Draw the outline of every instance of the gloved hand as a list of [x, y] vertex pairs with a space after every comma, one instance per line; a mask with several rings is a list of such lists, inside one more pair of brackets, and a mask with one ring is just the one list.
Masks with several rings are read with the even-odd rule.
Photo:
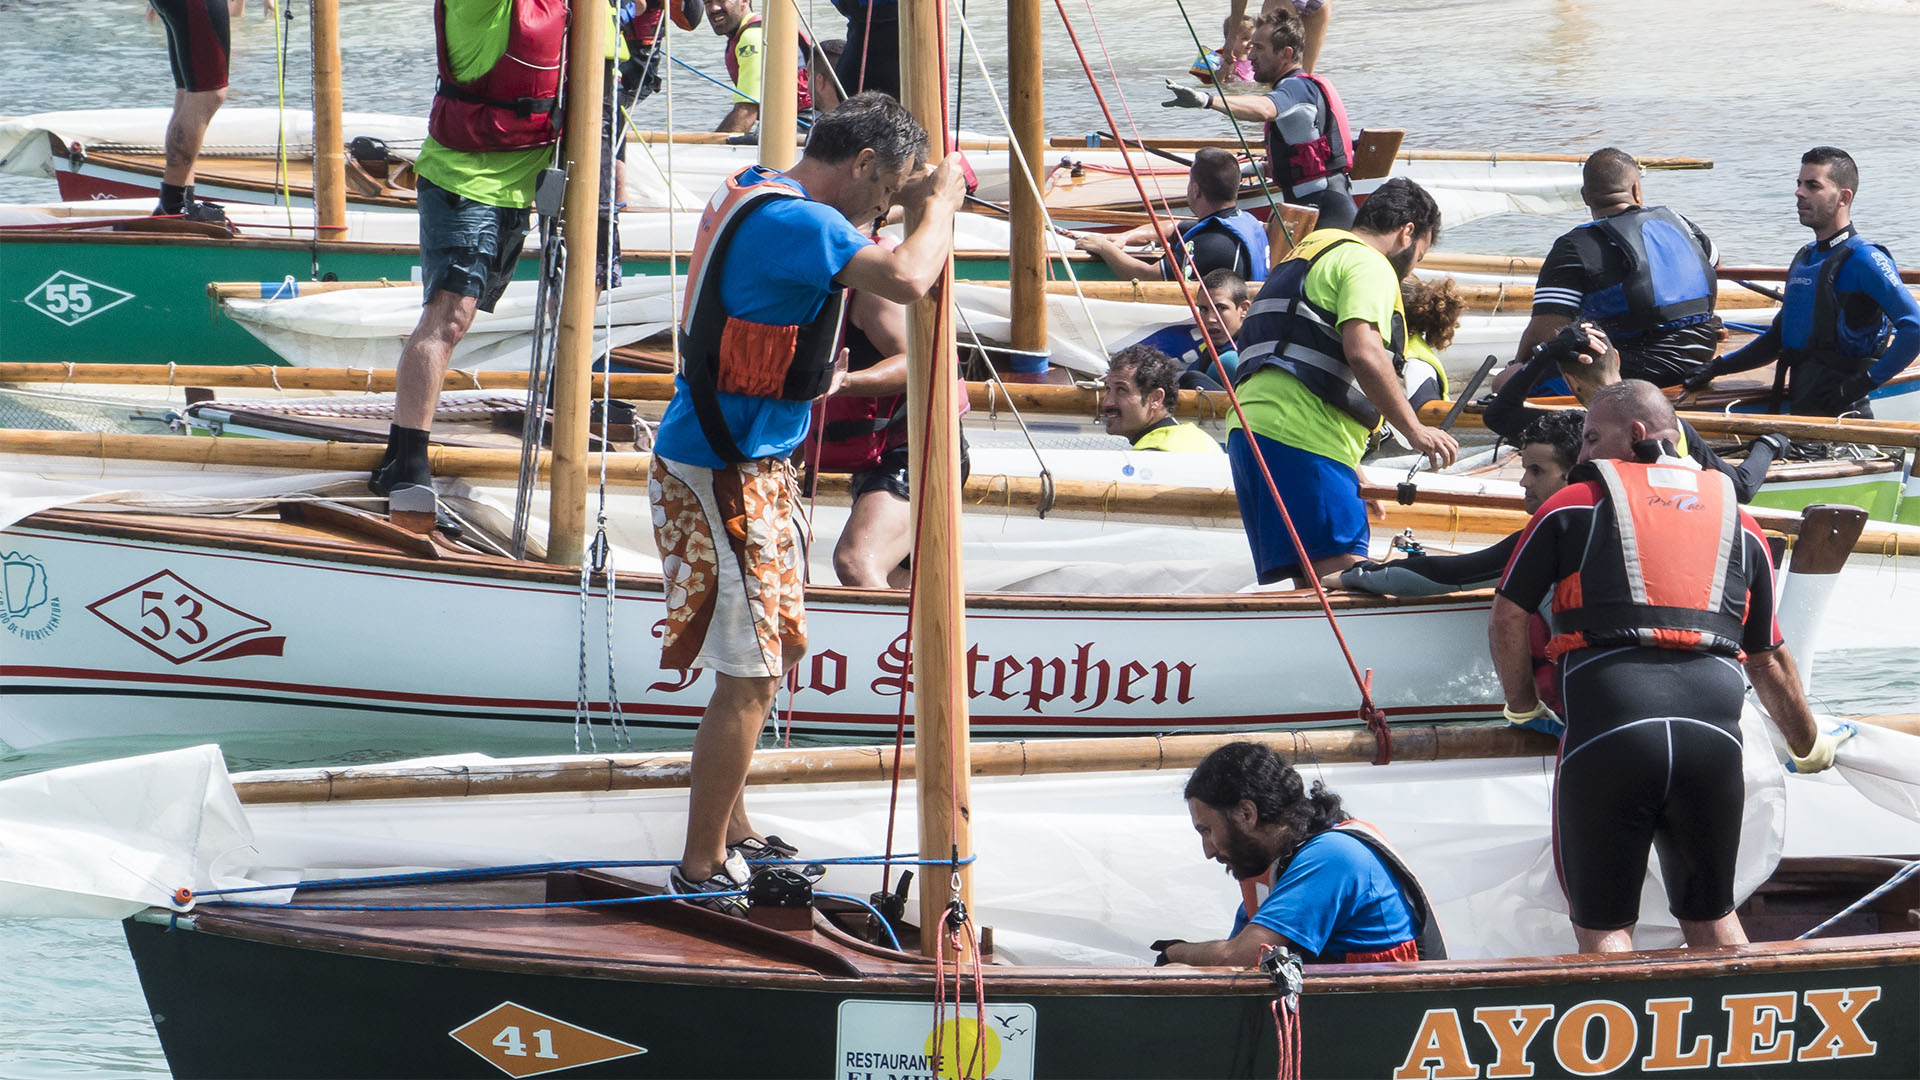
[[1163, 80], [1172, 98], [1162, 103], [1163, 107], [1174, 108], [1189, 108], [1202, 109], [1209, 108], [1212, 95], [1191, 87], [1177, 84], [1172, 79]]
[[1164, 951], [1174, 945], [1188, 943], [1183, 939], [1162, 939], [1154, 942], [1150, 945], [1150, 949], [1157, 954], [1154, 967], [1164, 966], [1171, 963]]
[[1824, 771], [1833, 765], [1835, 752], [1839, 745], [1856, 734], [1858, 729], [1854, 724], [1841, 722], [1819, 733], [1812, 747], [1805, 756], [1796, 756], [1789, 750], [1788, 771], [1793, 773], [1808, 774]]
[[1706, 388], [1711, 382], [1715, 376], [1714, 365], [1710, 362], [1682, 381], [1683, 389], [1690, 392], [1697, 392]]
[[1517, 713], [1509, 708], [1503, 709], [1503, 714], [1511, 726], [1530, 729], [1559, 739], [1565, 732], [1565, 723], [1543, 702], [1537, 701], [1533, 710], [1523, 713]]
[[1775, 461], [1785, 461], [1792, 444], [1785, 436], [1778, 433], [1770, 433], [1754, 439], [1754, 445], [1767, 445], [1773, 450]]

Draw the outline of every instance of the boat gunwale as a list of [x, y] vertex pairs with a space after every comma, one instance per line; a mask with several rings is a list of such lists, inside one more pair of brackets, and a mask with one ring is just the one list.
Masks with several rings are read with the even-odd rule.
[[[1795, 942], [1767, 942], [1710, 949], [1671, 949], [1612, 954], [1561, 954], [1475, 960], [1316, 965], [1308, 972], [1305, 993], [1318, 995], [1503, 989], [1558, 984], [1600, 986], [1610, 983], [1869, 967], [1920, 966], [1920, 930]], [[651, 974], [673, 984], [829, 991], [856, 983], [863, 992], [918, 995], [930, 994], [934, 973], [909, 959], [891, 960], [845, 948], [831, 938], [822, 938], [843, 950], [861, 974], [838, 977], [817, 972], [652, 962], [643, 958], [559, 959], [512, 948], [473, 948], [405, 940], [405, 928], [385, 936], [337, 916], [379, 913], [322, 913], [337, 918], [290, 927], [274, 909], [223, 910], [197, 909], [187, 929], [266, 945], [357, 954], [367, 958], [545, 975], [625, 979]], [[1022, 994], [1077, 997], [1153, 994], [1271, 995], [1273, 982], [1256, 969], [1153, 967], [1115, 969], [995, 964], [986, 969], [989, 992], [1002, 999]], [[164, 917], [167, 909], [147, 909]]]
[[[9, 528], [190, 548], [199, 539], [215, 550], [372, 567], [431, 576], [502, 578], [517, 584], [578, 590], [578, 569], [460, 551], [444, 551], [433, 560], [374, 546], [363, 537], [351, 536], [309, 541], [267, 534], [244, 536], [212, 526], [212, 521], [183, 516], [111, 514], [56, 508], [33, 513]], [[1168, 614], [1320, 614], [1319, 600], [1303, 589], [1283, 592], [1176, 595], [1109, 593], [1087, 595], [969, 592], [965, 601], [970, 610], [1023, 611], [1150, 611]], [[1337, 613], [1371, 614], [1432, 609], [1469, 611], [1486, 608], [1493, 596], [1490, 588], [1429, 597], [1393, 597], [1346, 592], [1328, 594]], [[908, 599], [903, 591], [811, 583], [806, 588], [810, 608], [830, 604], [904, 609]], [[620, 591], [641, 594], [662, 592], [660, 575], [630, 572], [619, 574]]]

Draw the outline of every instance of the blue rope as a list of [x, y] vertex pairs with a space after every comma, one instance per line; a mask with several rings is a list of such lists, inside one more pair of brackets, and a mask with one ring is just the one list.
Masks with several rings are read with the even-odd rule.
[[853, 902], [866, 910], [871, 914], [886, 933], [892, 948], [896, 951], [904, 951], [902, 946], [890, 923], [871, 902], [866, 899], [850, 894], [818, 892], [814, 896]]
[[760, 101], [729, 83], [722, 81], [679, 58], [675, 55], [673, 62], [691, 72], [697, 76], [745, 99], [756, 106], [761, 105]]
[[[594, 868], [664, 868], [678, 865], [678, 859], [660, 860], [586, 860], [534, 863], [331, 879], [318, 879], [285, 884], [270, 884], [196, 891], [196, 897], [210, 897], [267, 891], [296, 890], [318, 891], [471, 881]], [[972, 855], [957, 862], [950, 859], [919, 859], [917, 853], [893, 858], [877, 855], [814, 859], [755, 860], [749, 865], [760, 866], [864, 866], [891, 863], [896, 864], [955, 868], [972, 864], [978, 856]]]
[[1735, 322], [1725, 322], [1725, 327], [1730, 331], [1756, 334], [1763, 334], [1770, 328], [1770, 324], [1762, 324]]

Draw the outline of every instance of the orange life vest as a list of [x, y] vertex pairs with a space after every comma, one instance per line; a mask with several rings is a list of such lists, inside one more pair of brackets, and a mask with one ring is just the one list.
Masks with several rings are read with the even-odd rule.
[[1719, 470], [1701, 470], [1690, 461], [1664, 456], [1654, 463], [1597, 459], [1577, 467], [1568, 480], [1599, 484], [1591, 532], [1578, 567], [1555, 585], [1551, 608], [1554, 634], [1546, 649], [1552, 659], [1586, 647], [1645, 646], [1740, 656], [1750, 569], [1741, 561], [1742, 522], [1730, 479]]
[[[1445, 959], [1447, 955], [1443, 936], [1429, 900], [1417, 878], [1395, 847], [1376, 826], [1356, 819], [1348, 819], [1331, 828], [1361, 841], [1386, 865], [1399, 886], [1409, 906], [1415, 933], [1414, 941], [1398, 943], [1384, 950], [1346, 953], [1338, 957], [1322, 955], [1304, 957], [1309, 963], [1364, 963]], [[1283, 875], [1298, 848], [1279, 859], [1262, 875], [1241, 881], [1243, 909], [1250, 920]]]
[[844, 288], [834, 283], [816, 318], [805, 326], [764, 324], [736, 318], [726, 313], [719, 292], [725, 255], [741, 222], [768, 199], [807, 197], [791, 186], [770, 179], [748, 185], [740, 182], [755, 166], [730, 176], [707, 204], [695, 236], [690, 257], [679, 334], [681, 373], [688, 383], [695, 414], [716, 455], [728, 463], [748, 460], [735, 443], [720, 412], [717, 392], [805, 402], [821, 396], [830, 388], [844, 311]]

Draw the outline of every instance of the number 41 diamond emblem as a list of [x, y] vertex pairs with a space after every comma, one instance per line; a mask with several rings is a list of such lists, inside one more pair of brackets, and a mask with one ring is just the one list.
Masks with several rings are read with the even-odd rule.
[[25, 303], [56, 321], [70, 327], [132, 299], [133, 294], [87, 279], [63, 270], [53, 275], [24, 298]]

